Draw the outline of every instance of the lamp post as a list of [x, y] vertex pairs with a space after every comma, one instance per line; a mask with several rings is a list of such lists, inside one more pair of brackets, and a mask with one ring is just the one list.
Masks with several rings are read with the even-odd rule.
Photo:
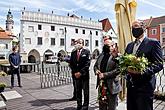
[[64, 28], [64, 32], [65, 38], [65, 52], [67, 52], [66, 47], [66, 35], [67, 31], [65, 26]]
[[90, 31], [90, 50], [92, 54], [92, 31]]

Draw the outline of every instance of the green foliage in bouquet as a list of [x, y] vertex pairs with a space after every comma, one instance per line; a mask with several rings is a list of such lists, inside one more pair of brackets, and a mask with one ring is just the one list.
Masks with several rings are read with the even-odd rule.
[[125, 75], [126, 74], [128, 70], [135, 71], [141, 73], [142, 73], [142, 72], [148, 65], [148, 59], [144, 57], [136, 57], [135, 55], [131, 54], [127, 54], [117, 57], [117, 59], [119, 62], [119, 67], [122, 75]]

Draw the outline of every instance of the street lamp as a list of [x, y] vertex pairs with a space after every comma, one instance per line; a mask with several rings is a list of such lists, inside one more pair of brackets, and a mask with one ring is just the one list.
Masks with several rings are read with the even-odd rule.
[[64, 32], [65, 38], [65, 52], [67, 52], [66, 49], [66, 35], [67, 31], [65, 26], [64, 28]]
[[92, 31], [90, 31], [90, 50], [92, 54]]

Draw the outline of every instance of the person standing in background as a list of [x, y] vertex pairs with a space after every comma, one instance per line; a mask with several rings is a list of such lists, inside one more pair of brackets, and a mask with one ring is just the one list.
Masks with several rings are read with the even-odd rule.
[[[89, 102], [89, 74], [90, 58], [90, 51], [86, 49], [83, 48], [84, 44], [84, 40], [83, 39], [79, 39], [75, 42], [77, 42], [76, 49], [76, 51], [73, 51], [71, 54], [70, 65], [72, 72], [72, 74], [75, 78], [76, 89], [77, 101], [77, 110], [88, 110]], [[84, 102], [82, 106], [82, 91], [83, 89], [84, 97]]]
[[19, 53], [18, 52], [18, 47], [16, 46], [12, 48], [12, 52], [13, 51], [9, 56], [9, 60], [11, 72], [11, 90], [14, 86], [14, 75], [17, 74], [18, 84], [19, 87], [22, 87], [21, 83], [20, 72], [21, 57]]
[[[74, 74], [72, 74], [73, 88], [74, 88], [73, 91], [73, 96], [70, 100], [69, 98], [69, 101], [75, 101], [77, 99], [76, 90], [76, 86], [75, 82], [76, 84], [76, 79]], [[72, 51], [72, 53], [78, 49], [76, 40], [74, 43], [74, 47], [75, 47]], [[70, 61], [74, 59], [71, 59], [70, 57], [69, 64], [70, 68], [71, 66], [70, 65]]]

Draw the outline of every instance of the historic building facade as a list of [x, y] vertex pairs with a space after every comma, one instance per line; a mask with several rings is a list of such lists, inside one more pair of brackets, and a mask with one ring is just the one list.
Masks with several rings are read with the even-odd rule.
[[[165, 16], [162, 16], [153, 18], [152, 19], [150, 26], [147, 28], [147, 36], [150, 38], [156, 39], [160, 41], [162, 48], [163, 54], [165, 57]], [[146, 20], [144, 21], [147, 22], [150, 20], [148, 19]]]
[[91, 56], [97, 56], [102, 50], [102, 23], [98, 21], [87, 20], [82, 18], [80, 18], [74, 15], [70, 16], [69, 15], [65, 16], [60, 16], [58, 15], [39, 12], [35, 12], [27, 11], [23, 10], [21, 15], [20, 32], [20, 50], [22, 57], [23, 62], [39, 62], [47, 60], [49, 56], [55, 56], [59, 54], [60, 53], [64, 56], [69, 55], [74, 48], [73, 44], [75, 39], [81, 38], [84, 39], [85, 43], [85, 48], [89, 49], [91, 53]]

